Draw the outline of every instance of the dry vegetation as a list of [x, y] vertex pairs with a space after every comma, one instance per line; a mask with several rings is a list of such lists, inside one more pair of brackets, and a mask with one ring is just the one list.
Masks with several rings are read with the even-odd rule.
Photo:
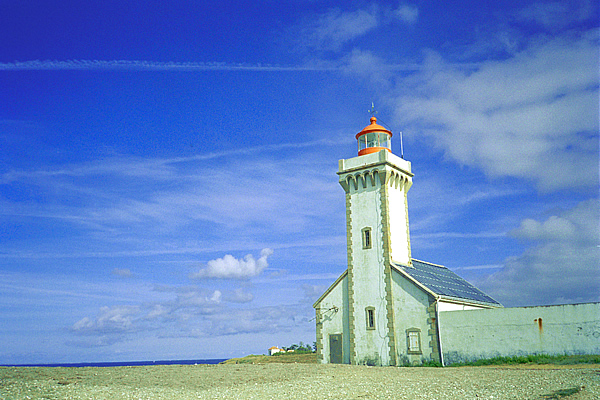
[[281, 363], [293, 363], [316, 364], [317, 362], [316, 353], [285, 353], [277, 356], [255, 355], [250, 355], [245, 357], [229, 359], [220, 364], [258, 364]]

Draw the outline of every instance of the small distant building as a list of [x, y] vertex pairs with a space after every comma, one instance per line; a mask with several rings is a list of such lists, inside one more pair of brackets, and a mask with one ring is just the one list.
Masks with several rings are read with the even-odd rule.
[[281, 349], [276, 346], [273, 346], [268, 349], [268, 352], [270, 356], [271, 356], [277, 353], [281, 352], [285, 352], [285, 350]]
[[391, 131], [377, 124], [374, 116], [370, 124], [357, 134], [359, 156], [339, 161], [339, 182], [345, 192], [348, 268], [315, 303], [317, 358], [320, 363], [383, 365], [408, 365], [434, 361], [446, 365], [453, 362], [493, 357], [532, 354], [600, 354], [600, 303], [567, 306], [503, 308], [501, 304], [443, 266], [412, 258], [409, 230], [407, 193], [412, 184], [411, 163], [391, 153]]

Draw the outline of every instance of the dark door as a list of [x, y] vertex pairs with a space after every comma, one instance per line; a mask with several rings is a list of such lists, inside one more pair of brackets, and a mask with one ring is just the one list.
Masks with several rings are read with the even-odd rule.
[[343, 362], [342, 343], [342, 334], [331, 334], [329, 337], [330, 359], [330, 363], [335, 363], [342, 364]]

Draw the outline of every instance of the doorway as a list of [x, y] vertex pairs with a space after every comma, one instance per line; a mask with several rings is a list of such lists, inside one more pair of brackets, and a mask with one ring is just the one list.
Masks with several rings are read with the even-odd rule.
[[342, 334], [330, 334], [329, 337], [330, 360], [330, 364], [331, 363], [343, 364], [343, 347]]

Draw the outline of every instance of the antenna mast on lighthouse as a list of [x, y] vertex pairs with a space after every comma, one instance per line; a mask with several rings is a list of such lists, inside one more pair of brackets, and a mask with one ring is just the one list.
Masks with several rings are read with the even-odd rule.
[[[403, 144], [403, 133], [404, 132], [400, 131], [400, 138], [401, 154], [401, 158], [404, 159]], [[371, 117], [374, 117], [377, 112], [374, 106], [374, 102], [373, 101], [370, 110], [366, 111], [371, 114]], [[392, 130], [389, 126], [379, 119], [380, 122], [389, 129], [390, 133]]]

